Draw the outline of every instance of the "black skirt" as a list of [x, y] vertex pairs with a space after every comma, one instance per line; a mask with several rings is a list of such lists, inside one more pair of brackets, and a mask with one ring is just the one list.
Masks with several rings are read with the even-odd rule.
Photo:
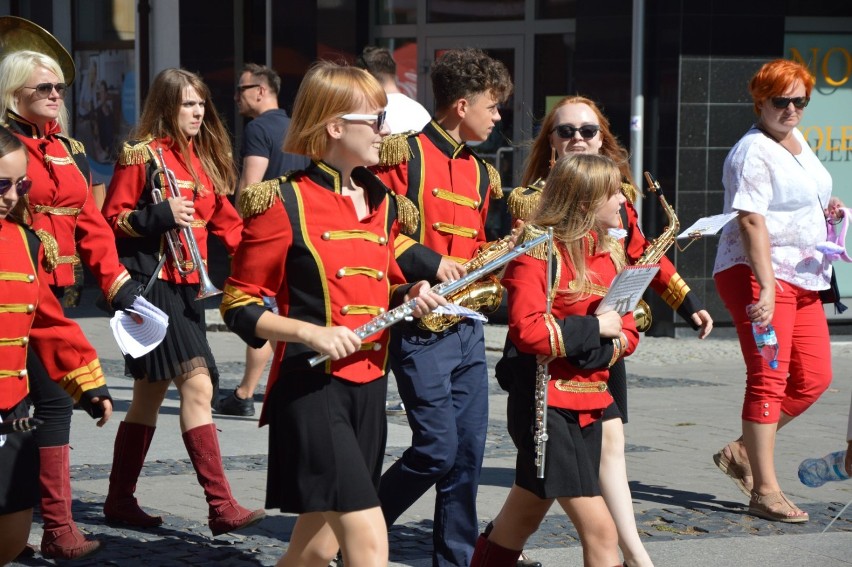
[[127, 375], [137, 379], [146, 379], [151, 382], [170, 380], [190, 373], [197, 368], [206, 367], [209, 371], [215, 387], [218, 383], [219, 374], [206, 337], [206, 325], [203, 302], [195, 300], [199, 287], [195, 285], [179, 285], [161, 280], [156, 280], [145, 298], [163, 311], [170, 317], [164, 340], [154, 350], [139, 358], [125, 357]]
[[583, 428], [579, 426], [577, 413], [570, 410], [549, 407], [547, 414], [547, 430], [548, 438], [545, 451], [545, 473], [543, 479], [537, 478], [537, 468], [535, 463], [534, 422], [534, 399], [535, 377], [518, 377], [512, 385], [507, 404], [508, 430], [517, 449], [515, 483], [543, 499], [566, 497], [597, 496], [601, 494], [598, 480], [602, 439], [602, 421], [598, 420]]
[[324, 511], [348, 512], [369, 509], [380, 505], [377, 492], [382, 466], [387, 433], [385, 402], [387, 390], [387, 376], [365, 384], [358, 384], [338, 379], [326, 374], [305, 372], [297, 374], [288, 374], [279, 378], [268, 395], [266, 411], [270, 427], [266, 508], [277, 508], [286, 513], [300, 513]]
[[[22, 432], [5, 435], [5, 441], [0, 448], [0, 516], [32, 508], [37, 504], [40, 495], [39, 478], [39, 451], [32, 432]], [[28, 407], [26, 401], [22, 401], [10, 410], [0, 410], [0, 417], [4, 422], [28, 416]]]

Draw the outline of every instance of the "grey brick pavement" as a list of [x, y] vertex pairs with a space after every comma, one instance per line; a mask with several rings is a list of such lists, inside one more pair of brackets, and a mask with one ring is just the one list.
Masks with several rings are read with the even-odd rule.
[[[802, 459], [842, 448], [851, 387], [848, 370], [852, 364], [852, 344], [840, 336], [832, 351], [837, 376], [831, 388], [812, 409], [779, 434], [776, 462], [784, 491], [812, 516], [804, 526], [771, 523], [747, 515], [743, 495], [712, 465], [711, 454], [738, 434], [744, 371], [736, 342], [728, 338], [709, 340], [647, 338], [627, 364], [630, 377], [630, 423], [626, 426], [628, 470], [640, 534], [657, 565], [852, 565], [852, 506], [824, 535], [819, 534], [852, 497], [852, 483], [832, 483], [814, 490], [798, 483], [795, 468]], [[169, 392], [137, 492], [142, 507], [164, 516], [167, 523], [160, 529], [145, 531], [105, 526], [101, 512], [107, 485], [115, 430], [130, 399], [132, 382], [122, 376], [123, 364], [108, 332], [106, 319], [83, 310], [77, 318], [98, 350], [116, 400], [116, 416], [101, 430], [83, 414], [75, 412], [72, 434], [72, 480], [75, 517], [81, 529], [104, 540], [106, 548], [90, 560], [77, 561], [75, 565], [273, 565], [284, 551], [294, 518], [271, 510], [265, 521], [242, 533], [211, 538], [206, 525], [206, 503], [182, 444], [177, 423], [178, 401], [175, 390]], [[246, 507], [262, 507], [266, 477], [266, 432], [252, 419], [217, 416], [223, 455], [234, 493]], [[505, 429], [505, 396], [493, 381], [490, 392], [491, 414], [478, 511], [483, 526], [497, 513], [513, 478], [514, 451]], [[390, 532], [391, 565], [430, 566], [432, 494], [426, 494]], [[575, 529], [556, 506], [527, 545], [529, 554], [552, 566], [583, 564]], [[223, 388], [236, 386], [242, 373], [243, 345], [231, 334], [213, 332], [208, 334], [220, 367]], [[386, 466], [401, 454], [411, 440], [404, 416], [390, 417]], [[505, 329], [489, 326], [487, 336], [491, 364], [498, 358]], [[37, 556], [18, 565], [53, 565]], [[40, 525], [34, 524], [31, 543], [40, 542]], [[220, 323], [213, 312], [208, 326], [215, 329]]]

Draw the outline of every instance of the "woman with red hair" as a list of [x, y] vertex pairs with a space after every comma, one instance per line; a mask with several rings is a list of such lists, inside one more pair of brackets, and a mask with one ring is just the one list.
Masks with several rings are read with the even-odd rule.
[[[829, 288], [832, 274], [830, 262], [816, 246], [827, 239], [826, 222], [842, 204], [832, 196], [832, 178], [797, 129], [815, 82], [807, 68], [796, 62], [778, 59], [763, 65], [750, 81], [749, 89], [758, 119], [728, 154], [723, 167], [724, 211], [738, 213], [737, 221], [726, 225], [721, 235], [714, 268], [715, 284], [735, 324], [746, 365], [747, 379], [742, 415], [742, 437], [730, 443], [714, 456], [714, 461], [750, 498], [749, 513], [765, 519], [793, 523], [807, 522], [809, 515], [793, 504], [782, 492], [775, 473], [774, 449], [777, 430], [805, 411], [826, 389], [832, 380], [829, 332], [819, 292]], [[758, 351], [751, 331], [752, 323], [774, 326], [779, 346], [777, 368], [771, 368]]]

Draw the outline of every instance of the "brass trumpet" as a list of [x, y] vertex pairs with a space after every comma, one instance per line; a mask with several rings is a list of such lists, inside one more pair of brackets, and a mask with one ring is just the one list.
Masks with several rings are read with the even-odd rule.
[[[179, 229], [171, 229], [166, 232], [165, 236], [170, 253], [178, 271], [182, 276], [186, 276], [195, 271], [199, 273], [200, 288], [196, 297], [196, 301], [224, 293], [216, 287], [210, 279], [191, 226]], [[159, 159], [159, 168], [154, 171], [152, 178], [152, 199], [154, 203], [160, 203], [171, 197], [177, 197], [181, 195], [174, 172], [167, 167], [164, 158], [162, 148], [157, 148], [157, 155]], [[158, 175], [162, 175], [165, 180], [169, 192], [168, 196], [164, 195], [162, 189], [154, 185], [153, 181]], [[182, 233], [190, 256], [189, 261], [183, 252], [180, 237]]]

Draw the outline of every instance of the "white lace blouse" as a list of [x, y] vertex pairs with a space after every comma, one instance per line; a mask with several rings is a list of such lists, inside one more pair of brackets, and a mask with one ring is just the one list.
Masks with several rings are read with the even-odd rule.
[[[776, 278], [808, 290], [821, 290], [829, 287], [832, 266], [814, 246], [827, 239], [824, 211], [832, 192], [832, 177], [810, 148], [797, 128], [792, 131], [802, 147], [800, 154], [794, 156], [780, 144], [753, 126], [735, 145], [728, 154], [723, 166], [724, 212], [745, 211], [763, 215], [769, 235], [771, 259]], [[714, 274], [738, 264], [749, 264], [744, 248], [738, 223], [735, 218], [723, 228], [716, 256]]]

